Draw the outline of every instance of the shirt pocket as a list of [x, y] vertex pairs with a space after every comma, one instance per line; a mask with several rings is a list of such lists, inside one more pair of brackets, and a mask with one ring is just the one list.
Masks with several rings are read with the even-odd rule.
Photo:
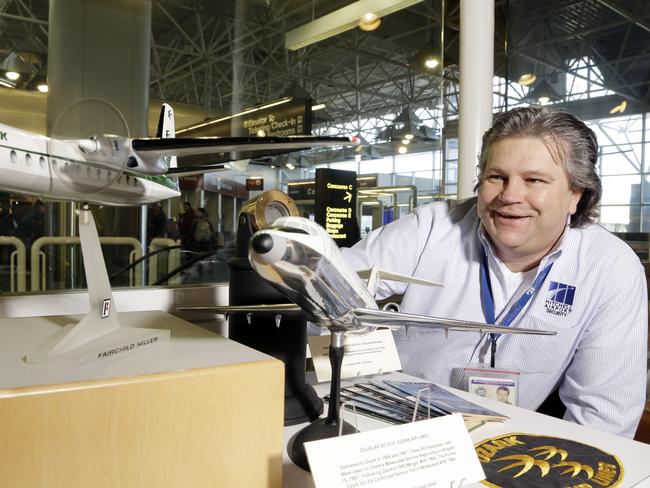
[[510, 362], [522, 373], [553, 373], [565, 369], [573, 356], [581, 329], [575, 321], [562, 322], [531, 316], [520, 327], [530, 329], [554, 332], [554, 335], [513, 335], [509, 337], [507, 350], [501, 352], [510, 358]]

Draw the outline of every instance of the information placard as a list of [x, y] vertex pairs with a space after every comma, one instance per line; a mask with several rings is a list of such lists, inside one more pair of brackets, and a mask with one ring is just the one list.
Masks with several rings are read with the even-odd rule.
[[356, 488], [361, 487], [384, 488], [444, 488], [464, 486], [486, 478], [460, 413], [442, 417], [344, 436], [305, 443], [305, 447], [316, 488]]
[[[401, 364], [392, 333], [390, 329], [381, 329], [365, 334], [349, 334], [345, 336], [344, 347], [345, 351], [341, 371], [341, 378], [352, 378], [365, 375], [378, 374], [401, 370]], [[331, 368], [329, 357], [330, 334], [322, 336], [309, 336], [308, 339], [318, 383], [331, 380]]]

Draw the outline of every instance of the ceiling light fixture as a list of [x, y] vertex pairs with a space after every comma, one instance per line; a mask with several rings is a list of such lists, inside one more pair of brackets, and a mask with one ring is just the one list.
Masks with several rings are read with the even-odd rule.
[[621, 103], [612, 108], [609, 112], [611, 114], [623, 113], [626, 110], [627, 106], [627, 101], [624, 99]]
[[37, 85], [37, 90], [42, 93], [48, 93], [49, 89], [48, 85], [43, 83]]
[[405, 146], [399, 146], [398, 148], [398, 152], [399, 154], [403, 154], [407, 153], [408, 150], [407, 149]]
[[359, 0], [289, 31], [285, 36], [285, 47], [289, 50], [297, 50], [352, 29], [358, 26], [362, 17], [370, 11], [380, 18], [423, 1], [424, 0]]
[[425, 42], [412, 56], [407, 59], [407, 63], [410, 67], [423, 73], [428, 74], [435, 70], [440, 68], [441, 62], [442, 49], [440, 47], [440, 43], [434, 34], [431, 39]]
[[439, 64], [439, 60], [433, 57], [428, 57], [430, 58], [425, 59], [424, 64], [426, 68], [431, 69], [435, 69]]
[[286, 164], [287, 169], [291, 170], [295, 169], [295, 166], [293, 164], [289, 163]]
[[368, 32], [372, 31], [378, 28], [381, 23], [381, 18], [372, 12], [368, 12], [362, 16], [360, 20], [358, 25], [361, 30]]
[[523, 86], [528, 86], [535, 82], [537, 78], [538, 77], [534, 74], [530, 73], [525, 73], [520, 76], [518, 80], [518, 83]]
[[36, 74], [40, 72], [44, 65], [42, 55], [38, 53], [25, 50], [18, 51], [11, 51], [0, 64], [0, 70], [4, 70], [8, 79], [17, 80], [21, 74]]
[[316, 104], [312, 106], [312, 112], [315, 111], [321, 110], [327, 107], [325, 103], [319, 103], [321, 104]]
[[532, 103], [537, 103], [541, 105], [546, 105], [553, 101], [558, 101], [562, 99], [562, 97], [548, 81], [547, 79], [542, 79], [536, 86], [531, 89], [525, 98]]

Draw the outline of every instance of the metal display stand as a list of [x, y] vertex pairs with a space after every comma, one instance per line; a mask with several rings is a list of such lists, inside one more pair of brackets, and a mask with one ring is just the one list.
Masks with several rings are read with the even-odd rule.
[[169, 339], [170, 330], [123, 327], [120, 324], [93, 216], [88, 207], [84, 206], [79, 212], [79, 233], [89, 297], [90, 311], [80, 322], [68, 324], [25, 357], [25, 362], [63, 366], [78, 366], [134, 352]]

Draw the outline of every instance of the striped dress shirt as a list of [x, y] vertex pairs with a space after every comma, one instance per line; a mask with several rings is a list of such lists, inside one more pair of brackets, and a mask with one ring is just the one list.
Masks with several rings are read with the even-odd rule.
[[[520, 372], [518, 404], [525, 408], [536, 409], [555, 388], [559, 387], [560, 397], [567, 408], [565, 419], [608, 432], [629, 437], [634, 435], [644, 407], [647, 359], [648, 308], [645, 274], [640, 261], [628, 245], [597, 224], [580, 229], [566, 228], [562, 238], [538, 266], [538, 272], [552, 261], [553, 265], [543, 284], [510, 326], [556, 331], [555, 336], [503, 335], [498, 339], [497, 368], [513, 368]], [[345, 258], [356, 271], [376, 265], [381, 269], [444, 283], [442, 288], [385, 281], [380, 284], [377, 299], [403, 293], [402, 310], [406, 312], [484, 322], [480, 290], [480, 269], [483, 252], [487, 253], [493, 294], [502, 293], [506, 285], [496, 258], [482, 231], [476, 209], [476, 198], [457, 203], [439, 202], [419, 207], [416, 212], [374, 231], [352, 248], [343, 250]], [[412, 328], [396, 332], [395, 337], [404, 372], [442, 384], [462, 389], [464, 382], [464, 368], [476, 363], [489, 364], [489, 334], [450, 332], [446, 338], [443, 330]], [[524, 284], [508, 301], [512, 303], [523, 292]]]

